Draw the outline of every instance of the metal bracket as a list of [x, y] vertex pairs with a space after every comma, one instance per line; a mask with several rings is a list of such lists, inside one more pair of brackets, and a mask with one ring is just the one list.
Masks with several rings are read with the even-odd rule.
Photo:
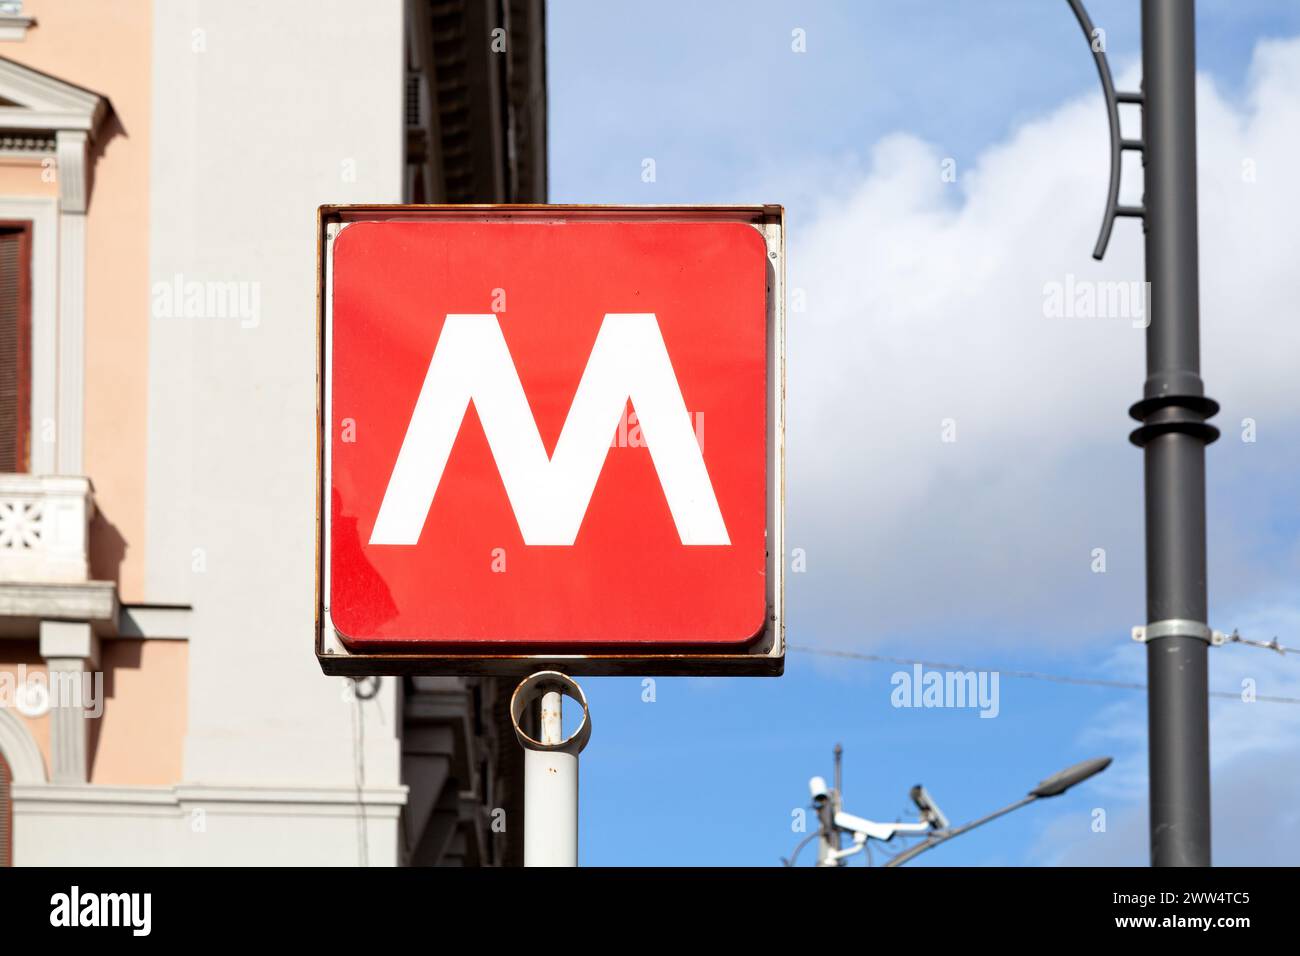
[[1204, 641], [1211, 646], [1221, 646], [1227, 642], [1228, 636], [1220, 631], [1211, 629], [1206, 623], [1187, 619], [1168, 619], [1143, 625], [1132, 627], [1132, 640], [1143, 643], [1167, 637], [1193, 637]]
[[[573, 679], [562, 673], [554, 671], [541, 671], [531, 675], [519, 684], [510, 699], [509, 712], [516, 735], [521, 745], [527, 750], [542, 752], [556, 752], [570, 754], [575, 757], [583, 750], [591, 736], [591, 720], [588, 702], [582, 689]], [[572, 735], [554, 742], [546, 742], [533, 738], [522, 727], [521, 722], [528, 707], [535, 702], [540, 701], [547, 692], [555, 692], [571, 698], [582, 707], [583, 717], [581, 723]]]
[[1097, 260], [1103, 259], [1116, 216], [1145, 218], [1145, 207], [1120, 205], [1121, 155], [1125, 150], [1144, 151], [1144, 142], [1140, 139], [1123, 139], [1121, 132], [1118, 105], [1122, 103], [1142, 105], [1145, 96], [1141, 93], [1116, 92], [1105, 51], [1096, 47], [1094, 26], [1081, 0], [1067, 0], [1093, 52], [1106, 104], [1110, 139], [1110, 167], [1108, 197], [1100, 233], [1092, 255]]

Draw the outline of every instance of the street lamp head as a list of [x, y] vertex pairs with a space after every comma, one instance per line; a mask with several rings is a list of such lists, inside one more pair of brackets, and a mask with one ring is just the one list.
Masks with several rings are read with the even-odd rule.
[[1083, 761], [1065, 769], [1041, 781], [1037, 787], [1029, 792], [1030, 797], [1050, 797], [1060, 795], [1077, 784], [1105, 770], [1112, 762], [1112, 757], [1100, 757]]

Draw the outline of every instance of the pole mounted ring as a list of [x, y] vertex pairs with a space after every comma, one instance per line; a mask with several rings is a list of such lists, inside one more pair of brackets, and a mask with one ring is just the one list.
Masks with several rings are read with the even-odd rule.
[[1144, 150], [1143, 140], [1127, 140], [1122, 138], [1118, 106], [1120, 102], [1142, 104], [1144, 100], [1143, 93], [1117, 93], [1105, 51], [1095, 46], [1095, 28], [1081, 0], [1067, 0], [1093, 53], [1101, 84], [1107, 112], [1110, 142], [1110, 166], [1107, 202], [1100, 233], [1092, 254], [1095, 259], [1101, 260], [1108, 245], [1115, 218], [1119, 216], [1145, 218], [1145, 208], [1120, 205], [1121, 157], [1125, 150]]
[[[524, 749], [543, 752], [559, 752], [576, 756], [584, 749], [591, 735], [591, 721], [588, 703], [580, 686], [571, 678], [557, 671], [542, 671], [533, 674], [523, 680], [514, 691], [510, 703], [510, 715], [517, 738]], [[572, 735], [554, 744], [543, 743], [524, 732], [520, 722], [528, 707], [541, 699], [544, 694], [557, 691], [573, 700], [581, 706], [583, 713], [582, 722]]]
[[1185, 637], [1199, 639], [1211, 646], [1221, 646], [1226, 643], [1227, 637], [1224, 633], [1213, 629], [1207, 623], [1186, 619], [1166, 619], [1132, 627], [1132, 637], [1134, 641], [1145, 643], [1168, 637]]

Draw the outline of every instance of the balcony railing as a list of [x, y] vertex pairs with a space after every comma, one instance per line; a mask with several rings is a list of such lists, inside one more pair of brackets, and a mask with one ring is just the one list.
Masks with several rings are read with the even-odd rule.
[[0, 474], [0, 582], [47, 583], [80, 583], [89, 580], [88, 551], [89, 525], [94, 516], [93, 488], [88, 478], [76, 476], [42, 476], [22, 474]]

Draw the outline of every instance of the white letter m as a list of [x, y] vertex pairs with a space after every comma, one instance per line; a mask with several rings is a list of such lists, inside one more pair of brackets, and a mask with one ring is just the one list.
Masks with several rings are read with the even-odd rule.
[[616, 430], [630, 399], [683, 545], [729, 545], [730, 541], [655, 314], [606, 314], [552, 456], [548, 456], [495, 314], [448, 314], [434, 352], [369, 541], [372, 545], [416, 545], [470, 402], [474, 403], [526, 545], [573, 545]]

